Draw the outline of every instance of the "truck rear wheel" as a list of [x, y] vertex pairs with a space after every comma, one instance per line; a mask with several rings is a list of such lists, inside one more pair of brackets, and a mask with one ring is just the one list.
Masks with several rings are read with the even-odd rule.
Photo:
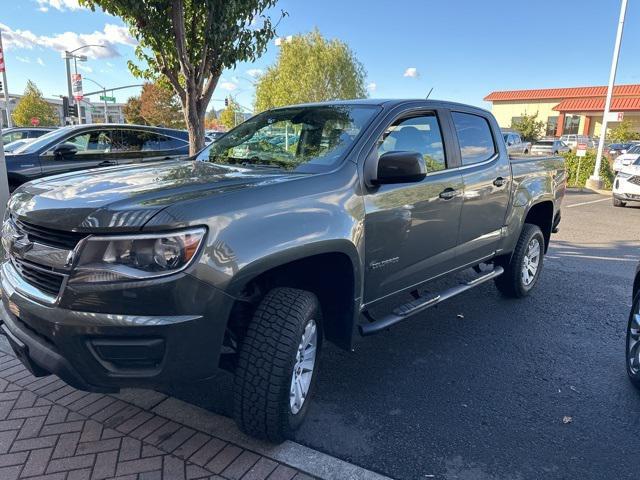
[[239, 427], [249, 435], [274, 442], [282, 442], [303, 423], [316, 386], [319, 353], [322, 345], [321, 311], [317, 297], [311, 292], [290, 288], [274, 288], [264, 297], [254, 314], [240, 349], [234, 384], [234, 416]]
[[545, 243], [544, 237], [540, 228], [536, 225], [525, 223], [521, 232], [520, 236], [510, 260], [497, 263], [504, 267], [504, 274], [496, 278], [495, 283], [500, 292], [509, 297], [520, 298], [528, 295], [536, 285], [542, 271]]

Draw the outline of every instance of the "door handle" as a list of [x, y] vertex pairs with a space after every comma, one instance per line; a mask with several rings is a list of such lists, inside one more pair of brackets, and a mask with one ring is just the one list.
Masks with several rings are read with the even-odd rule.
[[99, 167], [113, 166], [117, 165], [117, 162], [112, 160], [106, 160], [98, 164]]
[[507, 180], [506, 179], [502, 177], [498, 177], [493, 181], [493, 185], [497, 187], [501, 187], [505, 185], [507, 182]]
[[443, 199], [444, 200], [448, 200], [452, 199], [457, 196], [458, 192], [455, 189], [451, 188], [447, 188], [439, 194], [439, 198]]

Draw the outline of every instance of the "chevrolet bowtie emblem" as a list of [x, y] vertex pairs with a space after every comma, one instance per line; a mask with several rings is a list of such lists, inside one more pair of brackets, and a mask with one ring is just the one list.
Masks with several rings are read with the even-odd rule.
[[27, 235], [20, 235], [13, 238], [12, 251], [21, 256], [23, 256], [27, 252], [33, 248], [34, 244], [28, 239]]

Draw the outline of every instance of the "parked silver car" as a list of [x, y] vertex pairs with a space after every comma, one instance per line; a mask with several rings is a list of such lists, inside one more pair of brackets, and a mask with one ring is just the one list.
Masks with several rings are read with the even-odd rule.
[[559, 140], [543, 140], [536, 142], [532, 145], [531, 150], [531, 155], [555, 155], [570, 152], [571, 148], [563, 142]]
[[531, 143], [523, 141], [519, 133], [515, 132], [507, 131], [503, 131], [503, 136], [509, 155], [520, 154], [529, 154], [531, 149]]

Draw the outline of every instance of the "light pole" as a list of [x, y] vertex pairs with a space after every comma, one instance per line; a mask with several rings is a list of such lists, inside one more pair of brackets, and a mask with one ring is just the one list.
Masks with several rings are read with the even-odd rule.
[[5, 108], [7, 116], [7, 125], [10, 129], [12, 126], [12, 121], [10, 107], [10, 103], [9, 92], [7, 83], [6, 68], [6, 62], [4, 58], [4, 52], [2, 42], [2, 35], [0, 30], [0, 63], [2, 63], [2, 77], [4, 94], [5, 102]]
[[108, 123], [108, 109], [107, 102], [106, 97], [107, 99], [106, 92], [107, 92], [106, 87], [105, 87], [96, 81], [89, 78], [85, 77], [85, 80], [87, 80], [95, 84], [103, 90], [104, 111], [104, 118], [105, 123]]
[[[70, 51], [65, 50], [62, 56], [66, 63], [67, 82], [68, 90], [69, 105], [72, 105], [76, 103], [73, 96], [71, 80], [70, 61], [72, 59], [74, 59], [75, 72], [77, 75], [77, 60], [83, 61], [87, 61], [87, 56], [81, 55], [75, 55], [75, 51], [76, 52], [82, 49], [91, 47], [106, 48], [104, 45], [91, 44], [87, 44]], [[80, 109], [80, 105], [78, 101], [78, 121], [80, 124], [82, 123]], [[67, 112], [64, 112], [65, 116]]]
[[600, 171], [605, 139], [607, 132], [608, 120], [611, 104], [616, 75], [621, 42], [623, 33], [627, 6], [627, 0], [622, 0], [617, 32], [614, 49], [605, 105], [603, 114], [602, 129], [599, 141], [594, 171], [592, 175], [587, 182], [587, 187], [598, 189], [602, 188], [602, 180], [600, 176]]

